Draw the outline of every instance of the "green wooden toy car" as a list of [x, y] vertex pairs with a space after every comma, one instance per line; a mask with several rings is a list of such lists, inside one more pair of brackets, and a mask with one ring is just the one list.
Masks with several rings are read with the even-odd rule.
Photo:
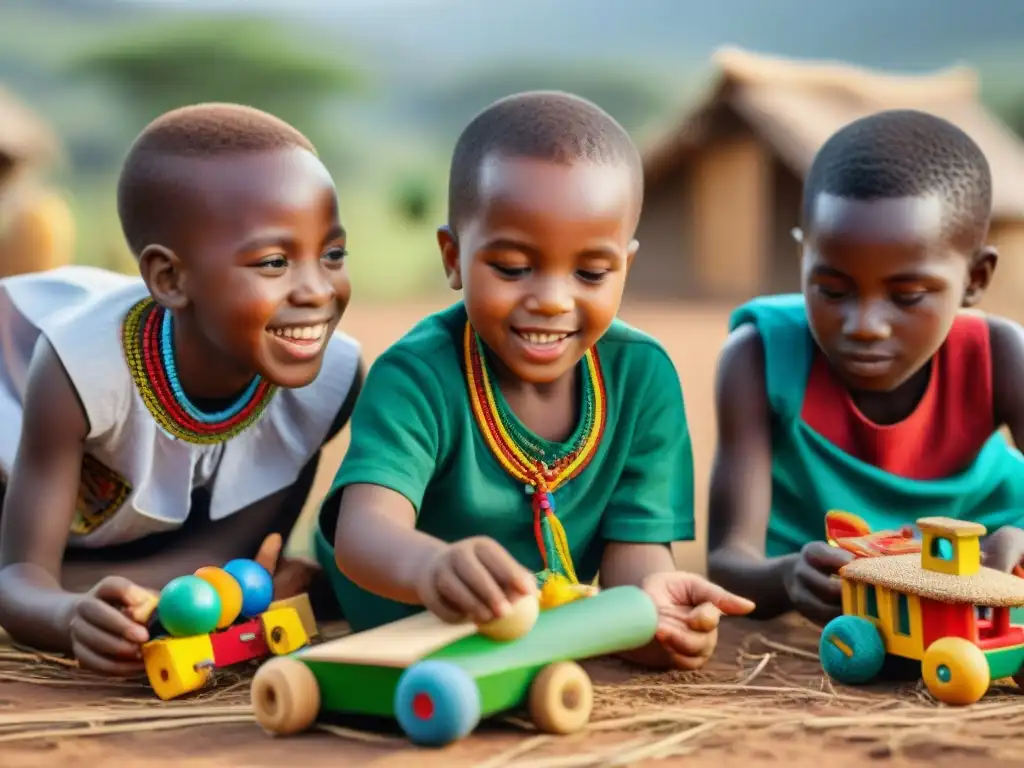
[[539, 612], [537, 598], [524, 598], [516, 607], [536, 622], [516, 639], [494, 639], [510, 636], [468, 623], [451, 625], [426, 612], [387, 625], [277, 657], [262, 666], [253, 680], [251, 694], [256, 721], [271, 735], [295, 734], [311, 727], [322, 713], [330, 712], [395, 718], [412, 743], [439, 747], [470, 735], [482, 718], [526, 706], [536, 726], [545, 733], [564, 734], [578, 731], [588, 724], [592, 707], [592, 680], [575, 661], [640, 648], [654, 639], [658, 612], [647, 594], [638, 588], [624, 585]]

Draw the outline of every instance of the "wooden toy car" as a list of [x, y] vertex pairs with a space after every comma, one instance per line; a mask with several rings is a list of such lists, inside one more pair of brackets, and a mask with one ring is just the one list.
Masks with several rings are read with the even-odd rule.
[[142, 646], [143, 663], [151, 686], [160, 699], [169, 700], [202, 688], [210, 681], [214, 670], [271, 655], [287, 654], [305, 646], [317, 632], [307, 594], [272, 603], [272, 580], [269, 573], [253, 561], [233, 561], [223, 568], [202, 568], [193, 575], [173, 580], [162, 590], [149, 624], [153, 638]]
[[447, 624], [428, 612], [270, 660], [258, 670], [250, 690], [256, 719], [265, 731], [274, 735], [294, 734], [311, 727], [321, 713], [333, 712], [394, 718], [415, 744], [440, 746], [464, 737], [474, 730], [481, 718], [527, 705], [535, 725], [545, 733], [566, 734], [582, 729], [589, 721], [592, 705], [592, 686], [588, 674], [574, 661], [642, 647], [655, 637], [658, 612], [649, 597], [640, 588], [623, 586], [587, 595], [542, 611], [537, 597], [520, 599], [516, 609], [534, 615], [536, 624], [514, 639], [496, 639], [471, 623]]
[[914, 553], [861, 555], [840, 569], [843, 614], [825, 625], [818, 650], [825, 673], [846, 685], [866, 683], [878, 676], [888, 655], [920, 662], [922, 677], [930, 693], [947, 704], [966, 705], [980, 701], [994, 680], [1020, 677], [1024, 663], [1024, 627], [1010, 624], [1010, 608], [1024, 606], [1024, 578], [981, 566], [980, 539], [987, 531], [981, 524], [934, 516], [916, 521], [921, 535]]

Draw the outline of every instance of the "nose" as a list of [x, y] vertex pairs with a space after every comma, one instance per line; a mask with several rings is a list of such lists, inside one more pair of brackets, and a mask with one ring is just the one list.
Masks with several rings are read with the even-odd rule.
[[566, 280], [556, 277], [550, 277], [536, 280], [527, 302], [527, 310], [546, 316], [557, 316], [571, 312], [574, 304], [572, 294]]
[[293, 283], [291, 293], [291, 302], [299, 306], [322, 306], [333, 300], [335, 293], [335, 289], [324, 268], [320, 265], [319, 260], [301, 260], [294, 268], [291, 273]]
[[870, 342], [888, 339], [891, 334], [891, 327], [886, 310], [882, 302], [866, 301], [859, 303], [845, 315], [843, 331], [845, 336], [860, 342]]

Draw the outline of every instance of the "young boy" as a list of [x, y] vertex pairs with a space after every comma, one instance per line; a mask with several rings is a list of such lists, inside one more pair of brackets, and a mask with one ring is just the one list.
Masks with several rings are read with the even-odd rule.
[[992, 278], [997, 253], [985, 244], [992, 198], [990, 169], [981, 151], [967, 135], [946, 121], [916, 111], [887, 111], [861, 119], [840, 130], [819, 150], [806, 179], [802, 215], [802, 295], [759, 298], [735, 310], [719, 364], [717, 390], [718, 444], [710, 495], [709, 571], [716, 581], [756, 601], [760, 617], [795, 609], [822, 622], [840, 611], [840, 589], [834, 573], [850, 556], [824, 542], [824, 513], [837, 508], [861, 515], [873, 529], [893, 529], [931, 514], [980, 521], [991, 533], [985, 544], [987, 566], [1010, 570], [1024, 554], [1024, 534], [1018, 529], [1024, 512], [1024, 459], [996, 430], [1008, 427], [1018, 448], [1024, 443], [1024, 402], [1019, 393], [1024, 374], [1024, 336], [1018, 324], [961, 310], [978, 304]]
[[[71, 652], [85, 668], [120, 676], [140, 670], [140, 644], [148, 640], [146, 627], [127, 616], [170, 578], [238, 557], [258, 557], [274, 570], [282, 538], [289, 534], [313, 479], [321, 446], [346, 423], [361, 381], [359, 346], [335, 330], [351, 296], [334, 184], [309, 142], [291, 126], [266, 113], [235, 105], [200, 105], [169, 112], [148, 126], [130, 148], [118, 187], [118, 208], [125, 238], [138, 260], [141, 279], [75, 266], [0, 281], [0, 466], [7, 475], [0, 532], [0, 624], [20, 642]], [[295, 566], [276, 568], [275, 590], [279, 598], [304, 586]]]
[[679, 380], [671, 360], [657, 341], [616, 319], [628, 268], [639, 247], [633, 238], [643, 196], [639, 155], [622, 127], [595, 105], [567, 94], [541, 92], [516, 95], [494, 103], [471, 122], [458, 140], [450, 168], [449, 223], [437, 233], [442, 259], [452, 289], [464, 291], [464, 300], [422, 321], [373, 363], [366, 390], [353, 415], [352, 441], [322, 512], [318, 551], [325, 569], [337, 563], [333, 584], [343, 612], [356, 632], [407, 615], [423, 605], [445, 619], [487, 621], [510, 609], [510, 600], [537, 588], [534, 571], [588, 583], [600, 569], [602, 585], [642, 584], [661, 610], [660, 645], [635, 656], [656, 663], [698, 668], [713, 650], [719, 613], [744, 613], [753, 606], [694, 575], [676, 571], [669, 544], [693, 537], [691, 449]]

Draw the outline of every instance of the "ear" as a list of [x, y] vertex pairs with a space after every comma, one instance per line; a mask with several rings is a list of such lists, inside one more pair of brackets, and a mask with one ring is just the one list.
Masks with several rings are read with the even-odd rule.
[[458, 242], [449, 225], [444, 225], [437, 230], [437, 239], [445, 271], [450, 287], [457, 291], [462, 289], [461, 266]]
[[962, 304], [964, 308], [974, 307], [981, 301], [991, 282], [998, 258], [998, 253], [994, 247], [986, 246], [977, 253], [972, 260]]
[[628, 273], [639, 248], [639, 244], [638, 240], [634, 238], [629, 244], [627, 248], [627, 253], [626, 272]]
[[185, 289], [185, 278], [181, 261], [173, 251], [161, 245], [148, 245], [139, 256], [139, 266], [141, 275], [155, 301], [162, 306], [169, 309], [182, 309], [188, 305], [188, 299]]

